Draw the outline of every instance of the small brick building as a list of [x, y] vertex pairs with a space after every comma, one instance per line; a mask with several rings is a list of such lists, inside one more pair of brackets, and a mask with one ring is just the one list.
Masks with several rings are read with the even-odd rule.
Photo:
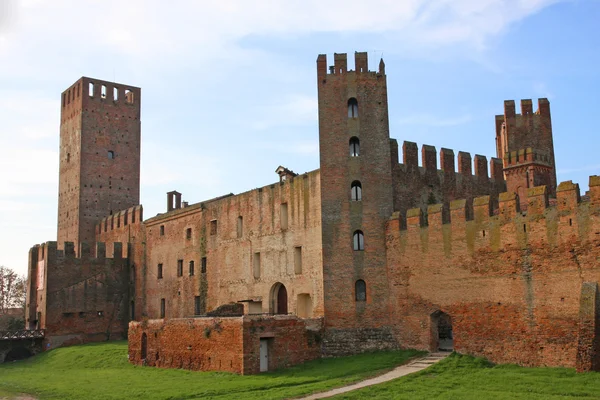
[[[420, 164], [417, 143], [406, 141], [400, 147], [389, 131], [385, 65], [381, 59], [377, 71], [368, 71], [367, 53], [355, 53], [354, 70], [349, 68], [346, 54], [336, 54], [330, 67], [325, 54], [317, 57], [320, 169], [299, 175], [284, 166], [277, 167], [278, 181], [258, 189], [188, 204], [177, 191], [168, 192], [166, 212], [145, 220], [139, 200], [140, 88], [82, 77], [62, 95], [58, 244], [51, 242], [31, 249], [26, 323], [47, 329], [47, 340], [57, 344], [109, 339], [128, 333], [131, 362], [162, 367], [233, 371], [243, 374], [292, 365], [310, 359], [378, 349], [409, 347], [429, 350], [448, 349], [518, 364], [577, 367], [579, 371], [600, 369], [598, 290], [600, 231], [600, 177], [590, 177], [590, 193], [581, 197], [578, 185], [566, 181], [557, 186], [549, 100], [540, 98], [535, 112], [531, 100], [521, 100], [521, 113], [517, 115], [514, 101], [504, 101], [504, 113], [495, 117], [497, 158], [439, 149], [423, 144]], [[95, 254], [86, 243], [103, 242]]]

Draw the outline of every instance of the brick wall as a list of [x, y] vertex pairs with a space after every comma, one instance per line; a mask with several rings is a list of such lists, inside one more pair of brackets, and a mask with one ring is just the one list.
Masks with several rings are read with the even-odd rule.
[[434, 315], [440, 311], [449, 315], [452, 321], [455, 349], [459, 352], [487, 357], [496, 362], [508, 362], [531, 366], [547, 365], [575, 367], [580, 329], [580, 295], [583, 282], [597, 282], [600, 278], [600, 269], [597, 264], [600, 224], [598, 179], [590, 178], [590, 202], [581, 203], [578, 186], [566, 181], [558, 187], [556, 207], [549, 207], [548, 194], [543, 186], [529, 190], [527, 215], [519, 214], [517, 199], [514, 195], [502, 194], [498, 200], [499, 208], [494, 217], [489, 215], [495, 201], [488, 196], [474, 199], [474, 209], [467, 213], [467, 202], [457, 200], [451, 204], [449, 217], [443, 217], [444, 209], [440, 206], [431, 206], [426, 220], [419, 209], [407, 211], [407, 230], [402, 230], [398, 214], [388, 222], [388, 268], [396, 326], [395, 333], [401, 346], [429, 349], [437, 348], [437, 339], [432, 337]]

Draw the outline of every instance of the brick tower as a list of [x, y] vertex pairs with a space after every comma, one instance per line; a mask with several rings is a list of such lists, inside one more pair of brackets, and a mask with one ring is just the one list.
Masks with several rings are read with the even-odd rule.
[[521, 100], [521, 114], [516, 114], [514, 100], [508, 100], [504, 102], [504, 115], [496, 115], [496, 138], [497, 156], [503, 160], [505, 178], [507, 186], [507, 191], [517, 193], [523, 206], [525, 205], [527, 197], [526, 192], [528, 188], [542, 185], [546, 185], [550, 196], [555, 196], [557, 183], [554, 154], [550, 108], [549, 101], [541, 97], [538, 101], [538, 109], [534, 114], [531, 100]]
[[329, 337], [326, 341], [326, 353], [337, 354], [368, 348], [373, 340], [379, 341], [379, 347], [393, 341], [388, 327], [389, 301], [386, 267], [385, 225], [393, 211], [393, 201], [386, 79], [383, 59], [380, 63], [378, 72], [368, 71], [367, 53], [355, 53], [355, 71], [347, 70], [347, 54], [334, 54], [334, 63], [328, 74], [326, 54], [317, 58], [322, 223], [324, 298], [325, 320]]
[[58, 228], [57, 239], [60, 247], [66, 241], [74, 242], [76, 250], [81, 242], [93, 243], [95, 239], [95, 224], [102, 218], [113, 213], [139, 204], [140, 172], [140, 114], [141, 90], [135, 87], [82, 77], [61, 95], [60, 161], [58, 215]]

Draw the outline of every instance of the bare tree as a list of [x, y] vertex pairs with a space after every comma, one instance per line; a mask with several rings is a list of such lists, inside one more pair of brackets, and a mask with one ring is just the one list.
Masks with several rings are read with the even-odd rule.
[[26, 279], [22, 276], [19, 275], [11, 269], [0, 265], [0, 315], [3, 315], [7, 313], [9, 309], [18, 308], [23, 308], [25, 304], [26, 288]]

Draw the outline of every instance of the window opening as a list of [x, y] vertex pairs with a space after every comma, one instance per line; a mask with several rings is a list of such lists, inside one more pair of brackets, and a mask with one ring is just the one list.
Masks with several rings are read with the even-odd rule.
[[94, 92], [94, 83], [92, 82], [89, 83], [88, 93], [90, 97], [93, 97], [95, 93]]
[[348, 101], [348, 118], [357, 118], [358, 116], [358, 103], [356, 99], [357, 98], [350, 98]]
[[253, 256], [253, 275], [256, 279], [260, 278], [261, 261], [260, 252], [255, 252]]
[[102, 85], [101, 88], [101, 98], [104, 99], [105, 99], [107, 94], [107, 90], [106, 85]]
[[238, 216], [237, 221], [237, 238], [241, 238], [243, 235], [243, 218], [242, 216]]
[[350, 154], [350, 156], [354, 157], [358, 157], [360, 154], [360, 142], [358, 138], [356, 137], [352, 137], [349, 142]]
[[188, 240], [192, 238], [192, 228], [187, 228], [186, 231], [186, 239], [188, 239]]
[[134, 94], [131, 90], [127, 89], [125, 91], [125, 101], [130, 104], [133, 104], [134, 102]]
[[353, 239], [353, 249], [356, 251], [360, 251], [364, 250], [364, 236], [362, 231], [358, 230], [354, 232]]
[[207, 259], [206, 257], [202, 257], [201, 260], [201, 273], [206, 273], [207, 269]]
[[366, 301], [366, 284], [364, 280], [360, 279], [355, 282], [355, 300], [358, 301]]
[[351, 185], [351, 200], [354, 201], [361, 201], [362, 199], [362, 187], [360, 182], [358, 181], [354, 181]]
[[115, 87], [113, 89], [113, 99], [114, 101], [118, 101], [118, 89], [119, 88]]
[[160, 302], [160, 318], [165, 318], [166, 312], [166, 307], [165, 300], [163, 297]]
[[302, 246], [298, 246], [294, 248], [294, 271], [297, 275], [302, 273]]
[[110, 150], [108, 152], [108, 159], [113, 159], [115, 158], [115, 154], [114, 151]]
[[194, 276], [195, 274], [195, 267], [193, 259], [192, 261], [189, 261], [189, 276]]
[[182, 261], [181, 259], [177, 261], [177, 276], [180, 277], [183, 275], [183, 259]]
[[195, 296], [194, 301], [194, 311], [195, 315], [200, 315], [201, 313], [201, 297], [199, 296]]
[[161, 225], [159, 229], [160, 233], [160, 236], [164, 236], [165, 231], [164, 226], [165, 225]]
[[214, 220], [210, 221], [210, 235], [216, 235], [217, 233], [217, 220]]
[[280, 209], [281, 229], [284, 230], [288, 228], [288, 207], [287, 203], [282, 203], [280, 207]]
[[163, 264], [161, 263], [159, 263], [157, 267], [157, 277], [158, 279], [162, 279], [163, 277]]

